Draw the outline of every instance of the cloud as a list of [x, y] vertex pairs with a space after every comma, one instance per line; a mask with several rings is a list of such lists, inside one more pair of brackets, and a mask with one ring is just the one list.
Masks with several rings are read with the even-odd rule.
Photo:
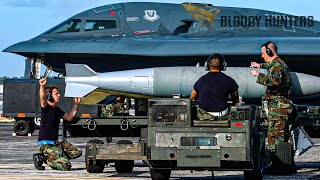
[[46, 0], [1, 0], [1, 3], [6, 6], [13, 7], [45, 7], [48, 3], [48, 1]]

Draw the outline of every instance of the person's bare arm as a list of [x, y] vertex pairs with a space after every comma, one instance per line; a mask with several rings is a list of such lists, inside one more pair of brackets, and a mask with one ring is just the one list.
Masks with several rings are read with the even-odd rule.
[[266, 69], [271, 65], [268, 63], [263, 63], [251, 62], [250, 67], [251, 68], [259, 68]]
[[251, 62], [250, 67], [251, 68], [261, 68], [261, 65], [259, 63], [255, 62]]
[[67, 121], [72, 121], [78, 110], [80, 105], [81, 99], [79, 98], [74, 98], [75, 105], [74, 106], [70, 112], [69, 113], [65, 113], [62, 118]]
[[191, 93], [190, 98], [191, 100], [195, 100], [198, 94], [197, 93], [197, 92], [193, 89]]
[[42, 108], [45, 108], [47, 106], [47, 102], [46, 95], [45, 85], [47, 81], [46, 82], [46, 78], [43, 78], [39, 80], [40, 88], [39, 92], [40, 100], [40, 104]]

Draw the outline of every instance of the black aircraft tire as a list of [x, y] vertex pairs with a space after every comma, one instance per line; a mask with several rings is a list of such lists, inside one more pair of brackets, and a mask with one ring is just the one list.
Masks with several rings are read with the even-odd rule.
[[29, 132], [30, 133], [33, 133], [34, 129], [33, 127], [28, 121], [24, 120], [20, 120], [16, 121], [16, 122], [14, 126], [14, 133], [15, 131], [16, 135], [23, 136], [27, 136]]
[[[132, 173], [134, 166], [134, 160], [116, 160], [115, 163], [115, 170], [119, 173]], [[132, 144], [132, 142], [128, 140], [120, 140], [116, 143], [119, 144]]]
[[168, 180], [170, 179], [171, 171], [170, 169], [158, 169], [150, 168], [150, 173], [152, 180]]
[[89, 154], [90, 148], [89, 150], [88, 144], [92, 143], [99, 144], [104, 144], [103, 141], [96, 139], [94, 139], [87, 142], [87, 143], [85, 155], [85, 163], [87, 171], [87, 172], [92, 173], [102, 173], [104, 169], [105, 165], [105, 161], [101, 160], [96, 160], [96, 165], [93, 165], [93, 164], [92, 160], [89, 160], [88, 157], [90, 153]]

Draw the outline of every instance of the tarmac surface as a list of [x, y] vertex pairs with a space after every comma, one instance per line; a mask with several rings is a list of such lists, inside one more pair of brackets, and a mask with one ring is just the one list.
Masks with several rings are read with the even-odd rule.
[[[83, 151], [83, 155], [79, 158], [71, 161], [72, 165], [72, 169], [66, 172], [53, 170], [45, 164], [46, 170], [42, 171], [36, 170], [33, 165], [32, 154], [38, 152], [36, 143], [38, 134], [38, 129], [31, 137], [25, 136], [12, 136], [13, 132], [13, 124], [0, 124], [0, 179], [14, 179], [33, 180], [46, 179], [50, 180], [55, 179], [71, 180], [110, 179], [151, 179], [150, 177], [149, 168], [144, 165], [142, 161], [135, 161], [135, 166], [132, 173], [118, 174], [113, 167], [114, 164], [110, 164], [106, 166], [103, 173], [97, 174], [91, 174], [86, 171], [84, 160], [84, 154], [86, 142], [94, 138], [68, 138], [68, 141], [73, 144], [80, 147]], [[304, 154], [295, 160], [298, 168], [298, 173], [290, 176], [271, 176], [265, 175], [263, 179], [320, 179], [320, 139], [311, 139], [314, 141], [315, 145]], [[192, 180], [212, 179], [212, 172], [208, 171], [173, 171], [171, 175], [171, 179]], [[243, 179], [243, 171], [214, 171], [214, 179], [231, 180], [239, 180]], [[105, 140], [104, 138], [100, 138], [98, 139]]]

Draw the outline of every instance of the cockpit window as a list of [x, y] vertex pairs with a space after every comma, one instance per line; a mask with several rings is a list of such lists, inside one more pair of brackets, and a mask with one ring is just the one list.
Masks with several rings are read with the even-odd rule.
[[48, 34], [51, 33], [49, 34], [58, 33], [64, 33], [75, 32], [79, 32], [81, 27], [81, 20], [77, 19], [74, 19], [67, 21], [59, 26], [51, 30], [52, 31], [47, 32]]
[[85, 31], [89, 31], [104, 30], [117, 28], [116, 23], [116, 21], [114, 20], [87, 20], [86, 23], [85, 27]]

